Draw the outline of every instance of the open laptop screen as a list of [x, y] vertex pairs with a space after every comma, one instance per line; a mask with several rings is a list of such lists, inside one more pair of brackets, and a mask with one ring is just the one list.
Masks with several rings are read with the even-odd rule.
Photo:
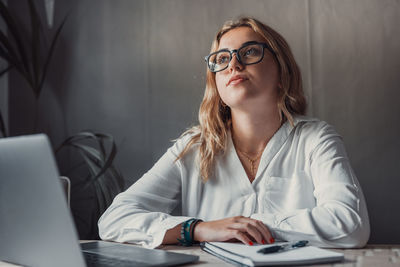
[[[27, 266], [38, 267], [82, 267], [86, 266], [79, 243], [78, 237], [61, 185], [58, 172], [51, 147], [47, 137], [43, 134], [0, 139], [0, 260]], [[160, 250], [152, 250], [134, 246], [103, 242], [97, 242], [90, 245], [84, 245], [84, 252], [91, 255], [98, 254], [109, 259], [121, 259], [134, 261], [128, 266], [165, 266], [190, 262], [198, 260], [198, 256], [187, 255], [178, 253], [172, 253]], [[109, 265], [101, 264], [101, 266], [113, 266]]]

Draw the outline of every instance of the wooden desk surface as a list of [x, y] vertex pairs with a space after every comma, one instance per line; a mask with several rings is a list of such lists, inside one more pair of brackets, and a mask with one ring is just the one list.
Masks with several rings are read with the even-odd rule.
[[[328, 267], [326, 266], [345, 267], [375, 267], [396, 266], [400, 266], [400, 245], [367, 245], [367, 247], [360, 249], [329, 249], [331, 250], [343, 253], [345, 254], [345, 261], [333, 264], [315, 264], [310, 266], [321, 266]], [[161, 246], [162, 249], [175, 252], [186, 253], [194, 255], [198, 255], [200, 259], [198, 263], [191, 265], [195, 266], [209, 267], [214, 266], [233, 266], [201, 250], [198, 246], [190, 247], [173, 246], [167, 245], [169, 246]]]
[[[310, 265], [313, 266], [317, 266], [354, 267], [377, 267], [396, 266], [400, 266], [400, 245], [367, 245], [367, 247], [360, 249], [331, 249], [334, 251], [345, 253], [345, 261], [333, 264], [324, 264]], [[215, 267], [224, 266], [233, 266], [201, 250], [199, 246], [188, 247], [174, 246], [168, 245], [160, 247], [164, 250], [195, 255], [200, 256], [199, 262], [191, 265], [184, 265], [187, 266]], [[0, 267], [14, 267], [18, 265], [6, 263], [0, 261]]]

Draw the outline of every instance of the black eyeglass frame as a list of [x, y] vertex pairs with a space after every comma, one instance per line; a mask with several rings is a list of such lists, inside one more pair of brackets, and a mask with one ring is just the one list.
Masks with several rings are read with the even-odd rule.
[[[264, 49], [267, 48], [275, 57], [275, 53], [269, 45], [265, 43], [255, 42], [256, 41], [252, 41], [244, 44], [240, 47], [237, 49], [230, 50], [228, 49], [222, 49], [212, 53], [206, 56], [205, 59], [207, 66], [210, 71], [214, 73], [222, 71], [229, 67], [229, 63], [231, 62], [234, 53], [236, 54], [236, 58], [241, 65], [251, 65], [256, 64], [262, 61], [264, 57]], [[262, 57], [258, 61], [251, 63], [243, 63], [240, 58], [239, 51], [240, 50], [245, 47], [249, 46], [250, 45], [262, 45], [263, 49]], [[227, 66], [219, 70], [215, 71], [214, 71], [210, 68], [209, 59], [212, 56], [221, 52], [227, 52], [231, 55], [230, 56]]]

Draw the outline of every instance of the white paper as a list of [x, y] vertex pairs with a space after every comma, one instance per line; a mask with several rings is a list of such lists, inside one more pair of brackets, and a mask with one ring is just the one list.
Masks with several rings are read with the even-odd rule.
[[283, 244], [286, 242], [276, 243], [272, 245], [257, 245], [251, 246], [240, 243], [216, 242], [210, 242], [205, 244], [207, 248], [220, 255], [250, 266], [255, 266], [268, 264], [269, 265], [282, 265], [294, 263], [298, 264], [315, 263], [338, 261], [342, 260], [344, 257], [343, 253], [340, 253], [318, 248], [317, 247], [309, 246], [293, 249], [286, 251], [266, 254], [258, 253], [257, 251], [266, 247]]

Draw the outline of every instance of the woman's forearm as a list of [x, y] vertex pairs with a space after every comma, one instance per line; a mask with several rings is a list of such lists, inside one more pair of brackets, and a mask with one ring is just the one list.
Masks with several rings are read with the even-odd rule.
[[162, 242], [162, 244], [177, 244], [178, 242], [178, 238], [180, 238], [181, 224], [179, 224], [173, 228], [169, 229], [165, 234], [164, 238]]

